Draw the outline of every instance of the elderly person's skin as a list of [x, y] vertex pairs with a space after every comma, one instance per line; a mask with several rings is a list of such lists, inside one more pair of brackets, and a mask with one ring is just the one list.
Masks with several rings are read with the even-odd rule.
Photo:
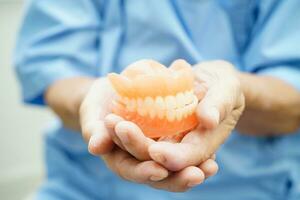
[[[217, 172], [217, 165], [211, 158], [218, 148], [226, 139], [235, 127], [242, 133], [258, 135], [287, 134], [295, 131], [300, 126], [300, 94], [290, 85], [278, 79], [265, 76], [259, 76], [237, 72], [229, 63], [221, 61], [201, 63], [195, 67], [196, 79], [198, 83], [196, 89], [197, 95], [205, 95], [198, 106], [197, 114], [201, 122], [201, 126], [187, 134], [179, 143], [175, 143], [163, 141], [156, 142], [143, 136], [139, 128], [132, 123], [128, 122], [117, 116], [108, 114], [107, 106], [112, 97], [112, 90], [106, 78], [95, 80], [88, 78], [81, 77], [58, 81], [47, 90], [46, 99], [49, 105], [61, 118], [66, 126], [78, 130], [82, 129], [83, 136], [88, 143], [90, 153], [101, 156], [111, 169], [125, 179], [150, 185], [154, 187], [171, 191], [184, 191], [195, 185], [199, 184], [207, 177]], [[245, 111], [238, 123], [240, 116], [245, 106]], [[113, 148], [114, 142], [119, 145]]]

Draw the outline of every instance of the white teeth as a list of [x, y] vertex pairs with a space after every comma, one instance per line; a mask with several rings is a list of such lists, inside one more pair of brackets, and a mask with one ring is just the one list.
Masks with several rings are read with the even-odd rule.
[[143, 100], [140, 98], [138, 98], [137, 101], [137, 111], [139, 115], [144, 116], [148, 113], [147, 112], [144, 106]]
[[144, 103], [145, 108], [147, 112], [150, 116], [150, 118], [154, 119], [153, 118], [155, 117], [156, 113], [154, 107], [154, 102], [153, 98], [149, 97], [146, 97]]
[[168, 110], [174, 110], [176, 107], [176, 100], [174, 96], [167, 96], [165, 99], [165, 103], [167, 111]]
[[192, 97], [191, 99], [192, 96], [190, 92], [191, 91], [187, 91], [183, 93], [184, 97], [184, 104], [186, 105], [192, 102]]
[[136, 100], [134, 99], [130, 99], [128, 104], [126, 106], [127, 110], [131, 112], [134, 112], [136, 110], [137, 106], [136, 104], [137, 104]]
[[166, 116], [168, 121], [172, 122], [173, 121], [174, 121], [176, 116], [176, 112], [173, 111], [175, 110], [167, 110], [167, 114], [166, 112], [167, 115]]
[[165, 109], [165, 105], [164, 101], [162, 97], [158, 96], [157, 98], [156, 96], [155, 105], [154, 109], [156, 110], [156, 111], [158, 118], [161, 119], [164, 117]]
[[176, 120], [179, 121], [182, 119], [183, 115], [183, 109], [185, 108], [178, 108], [176, 111]]
[[188, 114], [192, 114], [196, 109], [198, 102], [198, 100], [196, 96], [194, 94], [192, 102], [187, 106], [188, 110]]
[[188, 104], [189, 99], [189, 95], [188, 91], [187, 91], [183, 93], [184, 97], [184, 103], [185, 105]]
[[183, 93], [178, 93], [176, 96], [176, 102], [177, 106], [175, 107], [179, 108], [184, 107], [185, 103], [185, 97]]
[[142, 98], [134, 99], [135, 98], [130, 99], [126, 97], [121, 97], [120, 100], [122, 103], [126, 105], [126, 109], [131, 112], [136, 111], [139, 115], [144, 116], [149, 116], [152, 120], [156, 117], [160, 119], [167, 118], [167, 120], [171, 122], [175, 120], [179, 121], [185, 118], [193, 113], [197, 107], [198, 101], [197, 97], [194, 95], [192, 90], [180, 93], [175, 96], [168, 96], [164, 98], [159, 96], [154, 99], [149, 96], [143, 99]]
[[193, 91], [188, 91], [187, 93], [187, 97], [188, 101], [187, 101], [189, 104], [193, 102], [194, 96]]
[[148, 96], [149, 97], [146, 97], [144, 101], [144, 105], [147, 111], [147, 112], [151, 112], [149, 111], [153, 108], [154, 102], [152, 98]]

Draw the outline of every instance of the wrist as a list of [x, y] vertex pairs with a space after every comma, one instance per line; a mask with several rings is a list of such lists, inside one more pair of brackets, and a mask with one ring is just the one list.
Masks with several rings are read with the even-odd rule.
[[256, 76], [249, 73], [241, 72], [239, 72], [238, 75], [240, 82], [242, 91], [244, 95], [245, 99], [245, 108], [249, 109], [258, 107], [256, 106], [257, 102], [260, 102], [259, 97], [259, 95], [257, 94], [258, 88], [256, 87], [260, 87], [261, 89], [261, 83], [260, 85], [261, 80]]
[[71, 128], [76, 130], [80, 130], [79, 121], [79, 110], [81, 103], [83, 100], [90, 87], [94, 81], [94, 79], [89, 77], [76, 77], [72, 78], [64, 79], [56, 82], [48, 88], [45, 94], [45, 99], [50, 108], [60, 117], [66, 127]]
[[[74, 104], [73, 102], [75, 113], [76, 111], [76, 115], [80, 115], [79, 114], [80, 107], [85, 97], [90, 89], [91, 85], [92, 86], [96, 79], [90, 78], [80, 78], [80, 80], [76, 80], [78, 85], [76, 93], [76, 97], [74, 99]], [[75, 86], [76, 88], [76, 85]]]

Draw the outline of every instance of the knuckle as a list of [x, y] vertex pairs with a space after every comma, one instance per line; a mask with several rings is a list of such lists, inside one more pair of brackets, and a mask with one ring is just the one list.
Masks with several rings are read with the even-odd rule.
[[115, 125], [115, 129], [117, 133], [118, 132], [123, 129], [124, 129], [124, 126], [126, 129], [126, 125], [125, 121], [122, 121], [118, 123]]
[[128, 162], [130, 157], [126, 156], [123, 155], [125, 154], [121, 154], [120, 151], [114, 150], [112, 150], [112, 152], [103, 156], [102, 157], [107, 167], [112, 171], [118, 176], [122, 179], [128, 181], [135, 181], [133, 180], [132, 180], [127, 172], [128, 172], [127, 168], [129, 168]]
[[119, 159], [116, 164], [117, 164], [117, 168], [119, 169], [123, 167], [128, 167], [130, 159], [130, 157], [129, 156], [125, 156], [121, 158], [120, 157], [120, 161]]
[[115, 159], [115, 154], [113, 151], [111, 154], [103, 156], [103, 159], [107, 167], [116, 174], [116, 175], [125, 180], [125, 178], [116, 164]]
[[119, 165], [118, 166], [118, 162], [116, 163], [115, 161], [113, 164], [113, 170], [118, 176], [124, 180], [128, 180], [126, 176], [122, 170], [121, 169]]
[[143, 184], [144, 183], [146, 183], [149, 177], [146, 175], [145, 174], [145, 170], [143, 165], [139, 164], [140, 165], [137, 165], [135, 169], [134, 168], [133, 172], [135, 175], [135, 182]]

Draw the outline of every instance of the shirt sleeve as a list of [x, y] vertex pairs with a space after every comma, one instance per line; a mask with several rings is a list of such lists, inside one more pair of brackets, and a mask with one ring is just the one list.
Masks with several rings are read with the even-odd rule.
[[97, 65], [99, 61], [98, 55], [99, 53], [99, 36], [101, 29], [101, 15], [96, 8], [101, 6], [94, 1], [86, 0], [42, 0], [30, 0], [25, 6], [23, 21], [20, 30], [14, 55], [14, 63], [17, 75], [21, 85], [22, 95], [24, 102], [43, 105], [45, 102], [43, 97], [46, 89], [57, 80], [77, 76], [97, 76]]
[[248, 47], [245, 52], [243, 58], [244, 65], [247, 71], [259, 74], [273, 76], [283, 80], [290, 84], [300, 91], [300, 19], [299, 21], [300, 15], [299, 9], [300, 5], [300, 1], [259, 1], [258, 12], [256, 22], [253, 28], [252, 34], [250, 38]]

